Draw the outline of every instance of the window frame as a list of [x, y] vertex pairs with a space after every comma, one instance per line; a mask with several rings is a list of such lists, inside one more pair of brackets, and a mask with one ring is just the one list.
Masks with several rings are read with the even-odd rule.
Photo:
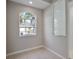
[[[27, 11], [23, 11], [23, 12], [20, 12], [19, 15], [19, 36], [22, 37], [26, 36], [30, 36], [34, 35], [34, 37], [37, 33], [37, 19], [36, 15], [35, 15], [31, 12]], [[27, 12], [32, 14], [33, 16], [34, 17], [35, 17], [35, 27], [31, 27], [31, 28], [35, 28], [35, 32], [34, 33], [30, 33], [23, 35], [20, 34], [20, 28], [29, 28], [27, 27], [20, 27], [20, 14], [24, 12], [26, 12]]]

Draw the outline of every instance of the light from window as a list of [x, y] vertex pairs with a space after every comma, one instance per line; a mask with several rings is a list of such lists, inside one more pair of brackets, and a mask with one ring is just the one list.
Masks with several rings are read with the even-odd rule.
[[36, 34], [36, 17], [30, 13], [28, 12], [22, 12], [21, 14], [20, 12], [20, 16], [19, 27], [19, 32], [20, 36], [29, 35], [30, 34], [31, 35]]

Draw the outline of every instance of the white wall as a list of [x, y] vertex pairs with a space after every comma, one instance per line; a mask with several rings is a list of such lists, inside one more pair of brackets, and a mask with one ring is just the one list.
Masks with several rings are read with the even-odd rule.
[[54, 51], [55, 51], [64, 57], [67, 57], [67, 36], [64, 37], [62, 36], [57, 37], [59, 36], [56, 37], [54, 34], [54, 25], [53, 20], [54, 22], [53, 17], [53, 3], [51, 6], [44, 10], [44, 31], [45, 37], [44, 35], [45, 40], [44, 38], [45, 42], [44, 41], [45, 45], [46, 46]]
[[[7, 53], [14, 52], [16, 51], [25, 49], [37, 46], [42, 44], [43, 40], [42, 42], [43, 38], [43, 19], [42, 16], [43, 16], [42, 12], [43, 14], [42, 10], [30, 7], [15, 3], [11, 2], [8, 2], [7, 5]], [[24, 11], [30, 11], [36, 15], [37, 17], [37, 35], [35, 36], [31, 36], [19, 37], [19, 13]]]
[[[43, 15], [43, 11], [42, 10], [30, 7], [29, 7], [22, 5], [10, 2], [8, 2], [7, 11], [7, 53], [8, 53], [20, 50], [26, 49], [28, 48], [37, 46], [43, 44], [44, 41], [44, 45], [51, 49], [55, 51], [64, 57], [67, 57], [67, 51], [68, 53], [67, 48], [69, 51], [69, 57], [72, 57], [72, 52], [71, 54], [72, 48], [72, 40], [73, 42], [72, 37], [72, 30], [73, 32], [72, 27], [72, 5], [68, 4], [69, 7], [67, 8], [69, 8], [67, 12], [68, 12], [67, 15], [68, 16], [67, 21], [67, 32], [68, 32], [66, 37], [61, 37], [63, 36], [59, 37], [56, 37], [54, 34], [54, 30], [53, 15], [53, 4], [46, 9], [44, 11], [44, 15]], [[18, 26], [19, 20], [18, 22], [19, 18], [19, 13], [23, 11], [27, 11], [27, 10], [32, 12], [37, 15], [38, 19], [37, 17], [37, 23], [38, 21], [37, 26], [37, 35], [35, 36], [29, 36], [31, 37], [27, 36], [23, 37], [19, 37], [19, 31], [18, 33], [19, 28], [18, 30], [19, 24]], [[43, 36], [43, 24], [44, 26], [44, 39]], [[44, 24], [43, 21], [43, 17], [44, 16]], [[71, 14], [68, 14], [69, 13]]]
[[68, 3], [68, 26], [69, 24], [68, 29], [68, 52], [69, 58], [73, 59], [73, 2], [71, 1], [69, 2]]

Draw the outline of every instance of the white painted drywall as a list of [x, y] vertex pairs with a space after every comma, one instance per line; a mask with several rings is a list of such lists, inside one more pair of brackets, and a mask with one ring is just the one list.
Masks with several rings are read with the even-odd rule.
[[[9, 53], [21, 50], [25, 49], [30, 48], [41, 45], [43, 41], [42, 42], [43, 38], [43, 17], [42, 19], [43, 14], [41, 13], [43, 13], [42, 10], [34, 8], [19, 4], [11, 2], [8, 2], [7, 5], [7, 53]], [[19, 35], [19, 13], [24, 11], [29, 11], [33, 13], [37, 16], [37, 35], [33, 36], [35, 35], [31, 36], [27, 36], [21, 37]]]
[[66, 4], [65, 0], [59, 0], [55, 3], [54, 4], [54, 34], [57, 36], [66, 36], [66, 10], [65, 6]]
[[53, 15], [54, 17], [53, 12], [53, 2], [52, 5], [46, 9], [44, 11], [44, 36], [45, 34], [44, 39], [45, 37], [44, 42], [45, 46], [46, 46], [51, 49], [55, 51], [64, 57], [67, 57], [67, 43], [68, 45], [67, 40], [67, 36], [55, 36], [54, 33], [54, 24], [53, 20], [54, 22]]
[[71, 2], [68, 2], [68, 57], [72, 59], [73, 59], [73, 1], [69, 1]]

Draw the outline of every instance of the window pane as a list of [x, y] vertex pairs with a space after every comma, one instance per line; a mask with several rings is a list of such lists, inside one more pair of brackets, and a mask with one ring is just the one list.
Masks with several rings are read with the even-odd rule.
[[27, 29], [26, 27], [26, 32], [29, 33], [35, 33], [36, 31], [36, 29], [32, 27], [28, 27]]
[[26, 30], [27, 33], [31, 33], [31, 28], [29, 27], [27, 27]]
[[34, 33], [35, 35], [36, 31], [36, 20], [35, 15], [34, 17], [31, 13], [27, 12], [24, 12], [20, 13], [20, 20], [19, 25], [19, 29], [20, 33], [19, 31], [20, 35], [33, 34]]
[[20, 32], [25, 32], [25, 28], [20, 28]]
[[20, 36], [25, 35], [27, 33], [23, 32], [20, 32]]

